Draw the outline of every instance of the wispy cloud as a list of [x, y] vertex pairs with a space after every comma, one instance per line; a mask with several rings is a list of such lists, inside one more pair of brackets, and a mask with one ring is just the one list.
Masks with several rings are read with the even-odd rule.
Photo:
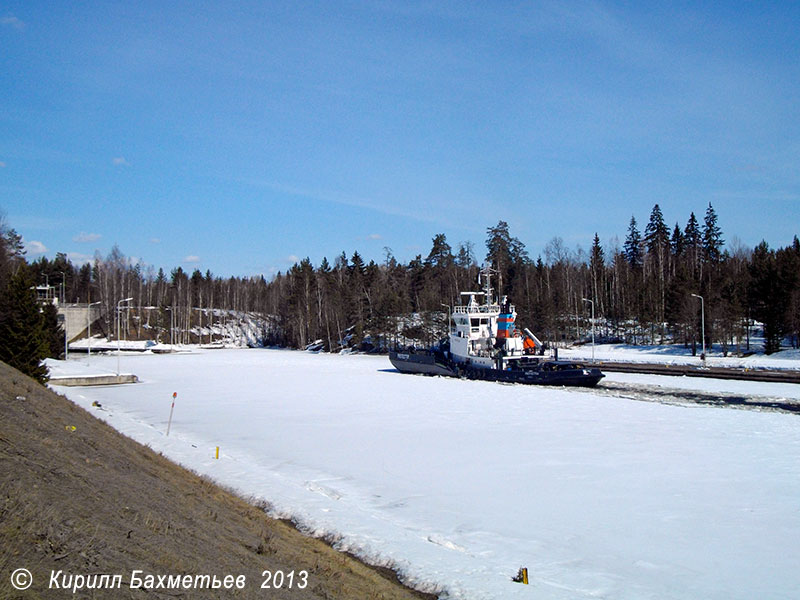
[[297, 263], [301, 260], [297, 255], [291, 254], [284, 259], [284, 263], [285, 262], [289, 264], [293, 264]]
[[68, 258], [73, 264], [82, 265], [86, 263], [93, 263], [94, 257], [86, 254], [75, 252], [70, 252], [66, 254]]
[[444, 225], [450, 225], [449, 217], [439, 214], [436, 210], [427, 212], [408, 210], [403, 203], [396, 202], [389, 199], [367, 198], [361, 198], [344, 193], [299, 187], [252, 178], [237, 178], [233, 180], [244, 184], [268, 189], [285, 194], [322, 202], [366, 209], [387, 215], [404, 217], [423, 222], [438, 223]]
[[371, 233], [368, 237], [369, 240], [378, 240], [382, 239], [382, 236], [380, 234], [374, 233], [372, 235]]
[[0, 161], [0, 168], [5, 168], [7, 166], [5, 162]]
[[74, 242], [84, 243], [93, 242], [98, 240], [103, 236], [100, 234], [82, 232], [72, 238]]
[[45, 254], [48, 250], [46, 246], [42, 242], [34, 240], [29, 241], [24, 241], [25, 250], [28, 254], [33, 256]]
[[25, 27], [25, 23], [15, 16], [10, 14], [9, 14], [4, 17], [0, 18], [0, 24], [11, 27], [18, 30], [23, 30]]
[[114, 157], [112, 160], [113, 165], [118, 166], [130, 166], [130, 163], [123, 157]]
[[161, 243], [161, 239], [159, 238], [153, 237], [148, 241], [153, 244], [159, 244]]
[[188, 255], [184, 258], [183, 262], [186, 263], [199, 263], [201, 259], [200, 258], [199, 256], [195, 255]]

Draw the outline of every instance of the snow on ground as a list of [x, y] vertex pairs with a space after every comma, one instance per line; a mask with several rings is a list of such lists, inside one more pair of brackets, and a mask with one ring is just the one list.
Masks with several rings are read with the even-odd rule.
[[[200, 351], [184, 354], [123, 354], [121, 370], [140, 376], [137, 385], [56, 389], [125, 433], [181, 463], [252, 496], [270, 501], [278, 515], [292, 516], [316, 534], [340, 535], [340, 546], [376, 562], [393, 566], [412, 584], [443, 586], [454, 599], [526, 598], [709, 599], [795, 598], [800, 585], [800, 417], [790, 414], [634, 401], [589, 391], [478, 382], [398, 374], [385, 357], [323, 355], [263, 349]], [[60, 373], [116, 371], [116, 356], [82, 356], [65, 364]], [[531, 586], [510, 582], [520, 566], [528, 566]], [[178, 392], [170, 436], [165, 435], [173, 392]], [[779, 396], [771, 384], [759, 384], [751, 392]], [[654, 386], [665, 378], [638, 375]], [[220, 446], [220, 460], [213, 459], [215, 446]]]
[[[635, 346], [623, 344], [597, 344], [594, 351], [595, 359], [599, 361], [620, 362], [640, 362], [666, 364], [701, 366], [700, 348], [698, 345], [697, 356], [692, 356], [691, 350], [679, 344], [667, 345], [645, 345]], [[768, 356], [760, 352], [746, 357], [739, 357], [730, 354], [726, 358], [717, 346], [707, 352], [707, 367], [724, 367], [772, 369], [800, 369], [800, 349], [786, 349]], [[591, 343], [569, 348], [558, 348], [559, 358], [587, 360], [593, 356]]]

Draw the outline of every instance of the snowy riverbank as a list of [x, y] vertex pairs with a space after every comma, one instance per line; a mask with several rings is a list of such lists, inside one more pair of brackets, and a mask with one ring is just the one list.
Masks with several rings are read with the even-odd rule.
[[[276, 350], [199, 350], [188, 354], [123, 354], [121, 370], [139, 375], [140, 385], [58, 390], [122, 431], [179, 462], [250, 495], [270, 501], [277, 515], [293, 517], [315, 534], [338, 537], [340, 547], [399, 570], [408, 581], [430, 589], [443, 585], [453, 598], [525, 598], [712, 599], [791, 598], [800, 586], [800, 560], [794, 550], [800, 531], [800, 420], [795, 415], [633, 401], [592, 391], [514, 386], [397, 374], [385, 357], [322, 355]], [[117, 356], [80, 356], [65, 367], [115, 372]], [[772, 384], [755, 384], [746, 393], [791, 397], [797, 386], [771, 389]], [[531, 587], [509, 581], [521, 565], [529, 568]], [[178, 392], [170, 437], [164, 436], [173, 392]], [[719, 389], [744, 391], [737, 382], [724, 382]], [[644, 383], [659, 385], [659, 376], [645, 376]]]

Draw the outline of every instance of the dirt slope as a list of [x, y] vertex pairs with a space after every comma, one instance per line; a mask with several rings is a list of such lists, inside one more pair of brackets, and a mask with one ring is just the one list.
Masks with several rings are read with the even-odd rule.
[[[322, 542], [301, 535], [288, 524], [268, 518], [263, 511], [124, 436], [73, 404], [0, 362], [0, 598], [194, 598], [379, 599], [436, 598], [406, 589], [394, 580], [392, 573], [368, 567]], [[136, 569], [155, 575], [189, 575], [247, 576], [244, 590], [129, 589], [130, 574]], [[122, 574], [121, 590], [78, 590], [48, 589], [51, 571], [61, 570], [63, 575]], [[295, 572], [294, 586], [288, 590], [286, 579], [281, 589], [261, 589], [263, 570]], [[33, 585], [23, 592], [11, 587], [11, 572], [24, 567], [33, 575]], [[307, 587], [300, 589], [301, 571], [307, 571]]]

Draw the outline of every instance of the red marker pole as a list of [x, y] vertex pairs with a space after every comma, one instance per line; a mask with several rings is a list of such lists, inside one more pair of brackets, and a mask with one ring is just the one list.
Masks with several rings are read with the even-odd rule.
[[175, 400], [177, 396], [177, 392], [173, 392], [173, 400], [171, 406], [170, 414], [166, 433], [167, 437], [169, 434], [174, 408]]

